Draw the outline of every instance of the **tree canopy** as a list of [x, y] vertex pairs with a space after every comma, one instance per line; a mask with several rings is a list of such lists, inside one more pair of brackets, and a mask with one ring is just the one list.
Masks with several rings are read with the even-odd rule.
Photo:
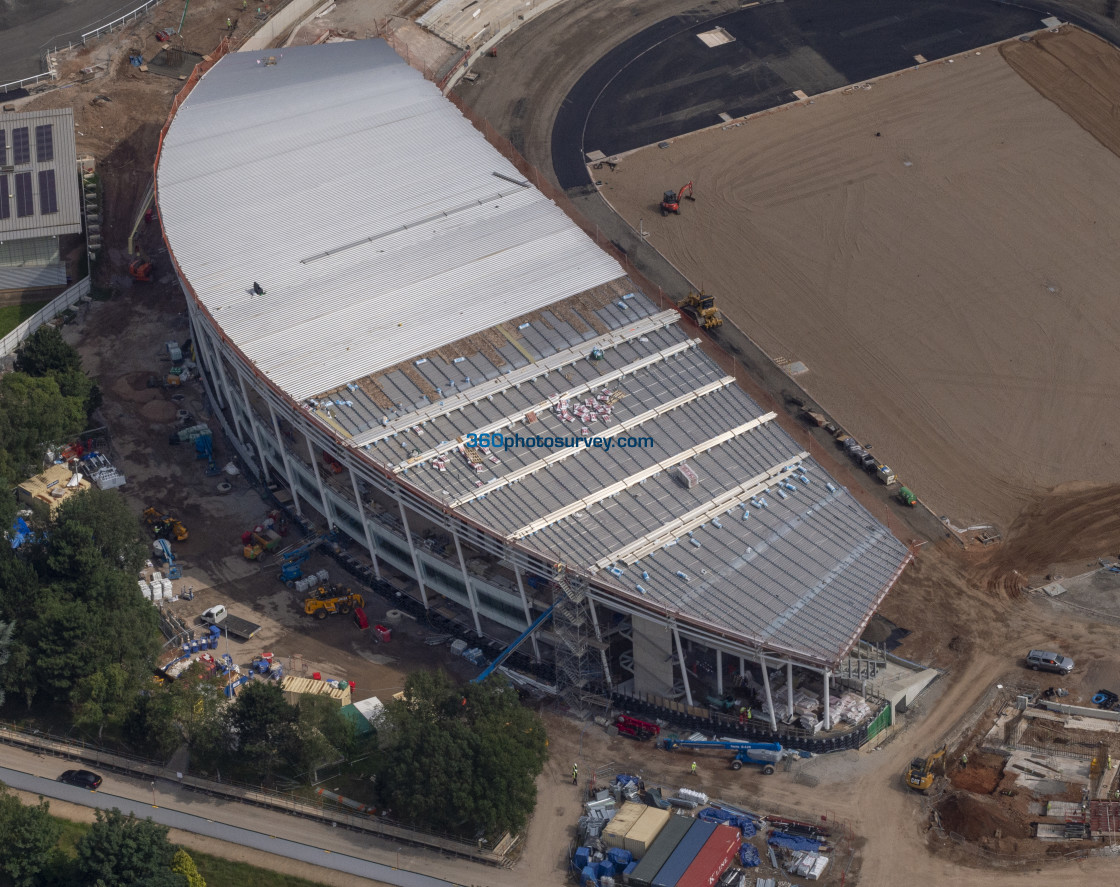
[[49, 804], [41, 798], [36, 806], [26, 806], [0, 782], [0, 874], [0, 883], [12, 887], [32, 887], [38, 883], [42, 872], [48, 869], [56, 852], [56, 846], [61, 830], [59, 824], [49, 815]]
[[109, 811], [95, 810], [95, 821], [90, 829], [77, 843], [72, 884], [92, 887], [187, 887], [187, 876], [171, 869], [177, 848], [167, 840], [168, 828], [154, 823], [151, 819], [139, 820], [134, 815], [124, 816], [118, 808]]
[[161, 639], [154, 610], [136, 591], [135, 576], [145, 554], [139, 522], [117, 491], [88, 490], [66, 499], [34, 541], [14, 551], [0, 545], [0, 621], [14, 623], [9, 661], [0, 676], [4, 689], [30, 702], [36, 698], [51, 702], [74, 702], [85, 724], [110, 724], [119, 722], [148, 674]]
[[480, 832], [492, 836], [523, 827], [536, 802], [535, 780], [547, 758], [547, 734], [538, 715], [522, 707], [514, 690], [497, 679], [458, 688], [441, 672], [419, 672], [408, 677], [402, 699], [388, 702], [381, 731], [382, 745], [377, 772], [379, 797], [397, 819], [415, 825], [472, 838]]

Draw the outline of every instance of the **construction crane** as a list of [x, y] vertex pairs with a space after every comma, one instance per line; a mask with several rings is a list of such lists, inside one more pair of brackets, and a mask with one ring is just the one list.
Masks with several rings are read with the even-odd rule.
[[487, 678], [516, 650], [518, 646], [543, 624], [546, 619], [550, 617], [555, 605], [549, 607], [490, 664], [477, 676], [471, 680], [471, 683], [481, 683]]
[[675, 214], [680, 214], [680, 203], [683, 198], [694, 202], [693, 189], [693, 183], [690, 181], [676, 192], [669, 190], [665, 191], [660, 206], [661, 213], [664, 217], [671, 212]]
[[760, 767], [763, 774], [769, 775], [775, 773], [775, 765], [788, 758], [800, 757], [805, 758], [812, 757], [809, 752], [786, 749], [778, 743], [772, 743], [726, 740], [684, 740], [669, 738], [661, 742], [661, 746], [667, 750], [680, 748], [723, 749], [736, 751], [731, 763], [732, 770], [740, 770], [745, 763]]
[[927, 757], [913, 759], [908, 769], [906, 781], [908, 786], [915, 791], [927, 791], [933, 784], [935, 777], [935, 768], [940, 760], [942, 771], [944, 766], [943, 761], [947, 748], [943, 746]]
[[723, 322], [718, 310], [715, 305], [715, 296], [705, 294], [702, 289], [700, 293], [690, 292], [680, 306], [682, 310], [704, 329], [711, 329], [721, 326]]

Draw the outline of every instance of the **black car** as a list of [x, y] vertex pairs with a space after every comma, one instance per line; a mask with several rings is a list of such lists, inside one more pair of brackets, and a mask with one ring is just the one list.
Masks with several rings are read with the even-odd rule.
[[58, 779], [58, 781], [79, 787], [91, 790], [96, 790], [102, 783], [102, 777], [94, 772], [82, 769], [84, 770], [66, 770]]

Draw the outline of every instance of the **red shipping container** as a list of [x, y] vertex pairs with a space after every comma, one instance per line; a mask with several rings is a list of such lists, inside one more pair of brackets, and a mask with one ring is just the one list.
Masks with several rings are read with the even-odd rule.
[[740, 830], [724, 825], [718, 825], [677, 883], [677, 887], [711, 887], [716, 884], [723, 872], [734, 862], [741, 844]]

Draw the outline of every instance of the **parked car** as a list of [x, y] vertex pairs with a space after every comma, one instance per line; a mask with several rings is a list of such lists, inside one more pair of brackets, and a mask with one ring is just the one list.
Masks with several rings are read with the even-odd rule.
[[61, 774], [58, 781], [75, 786], [91, 790], [95, 790], [101, 785], [103, 780], [101, 776], [91, 771], [82, 769], [80, 770], [68, 770]]
[[1074, 669], [1074, 662], [1071, 658], [1055, 652], [1036, 650], [1031, 650], [1026, 657], [1027, 664], [1034, 670], [1041, 670], [1064, 674], [1068, 674]]

